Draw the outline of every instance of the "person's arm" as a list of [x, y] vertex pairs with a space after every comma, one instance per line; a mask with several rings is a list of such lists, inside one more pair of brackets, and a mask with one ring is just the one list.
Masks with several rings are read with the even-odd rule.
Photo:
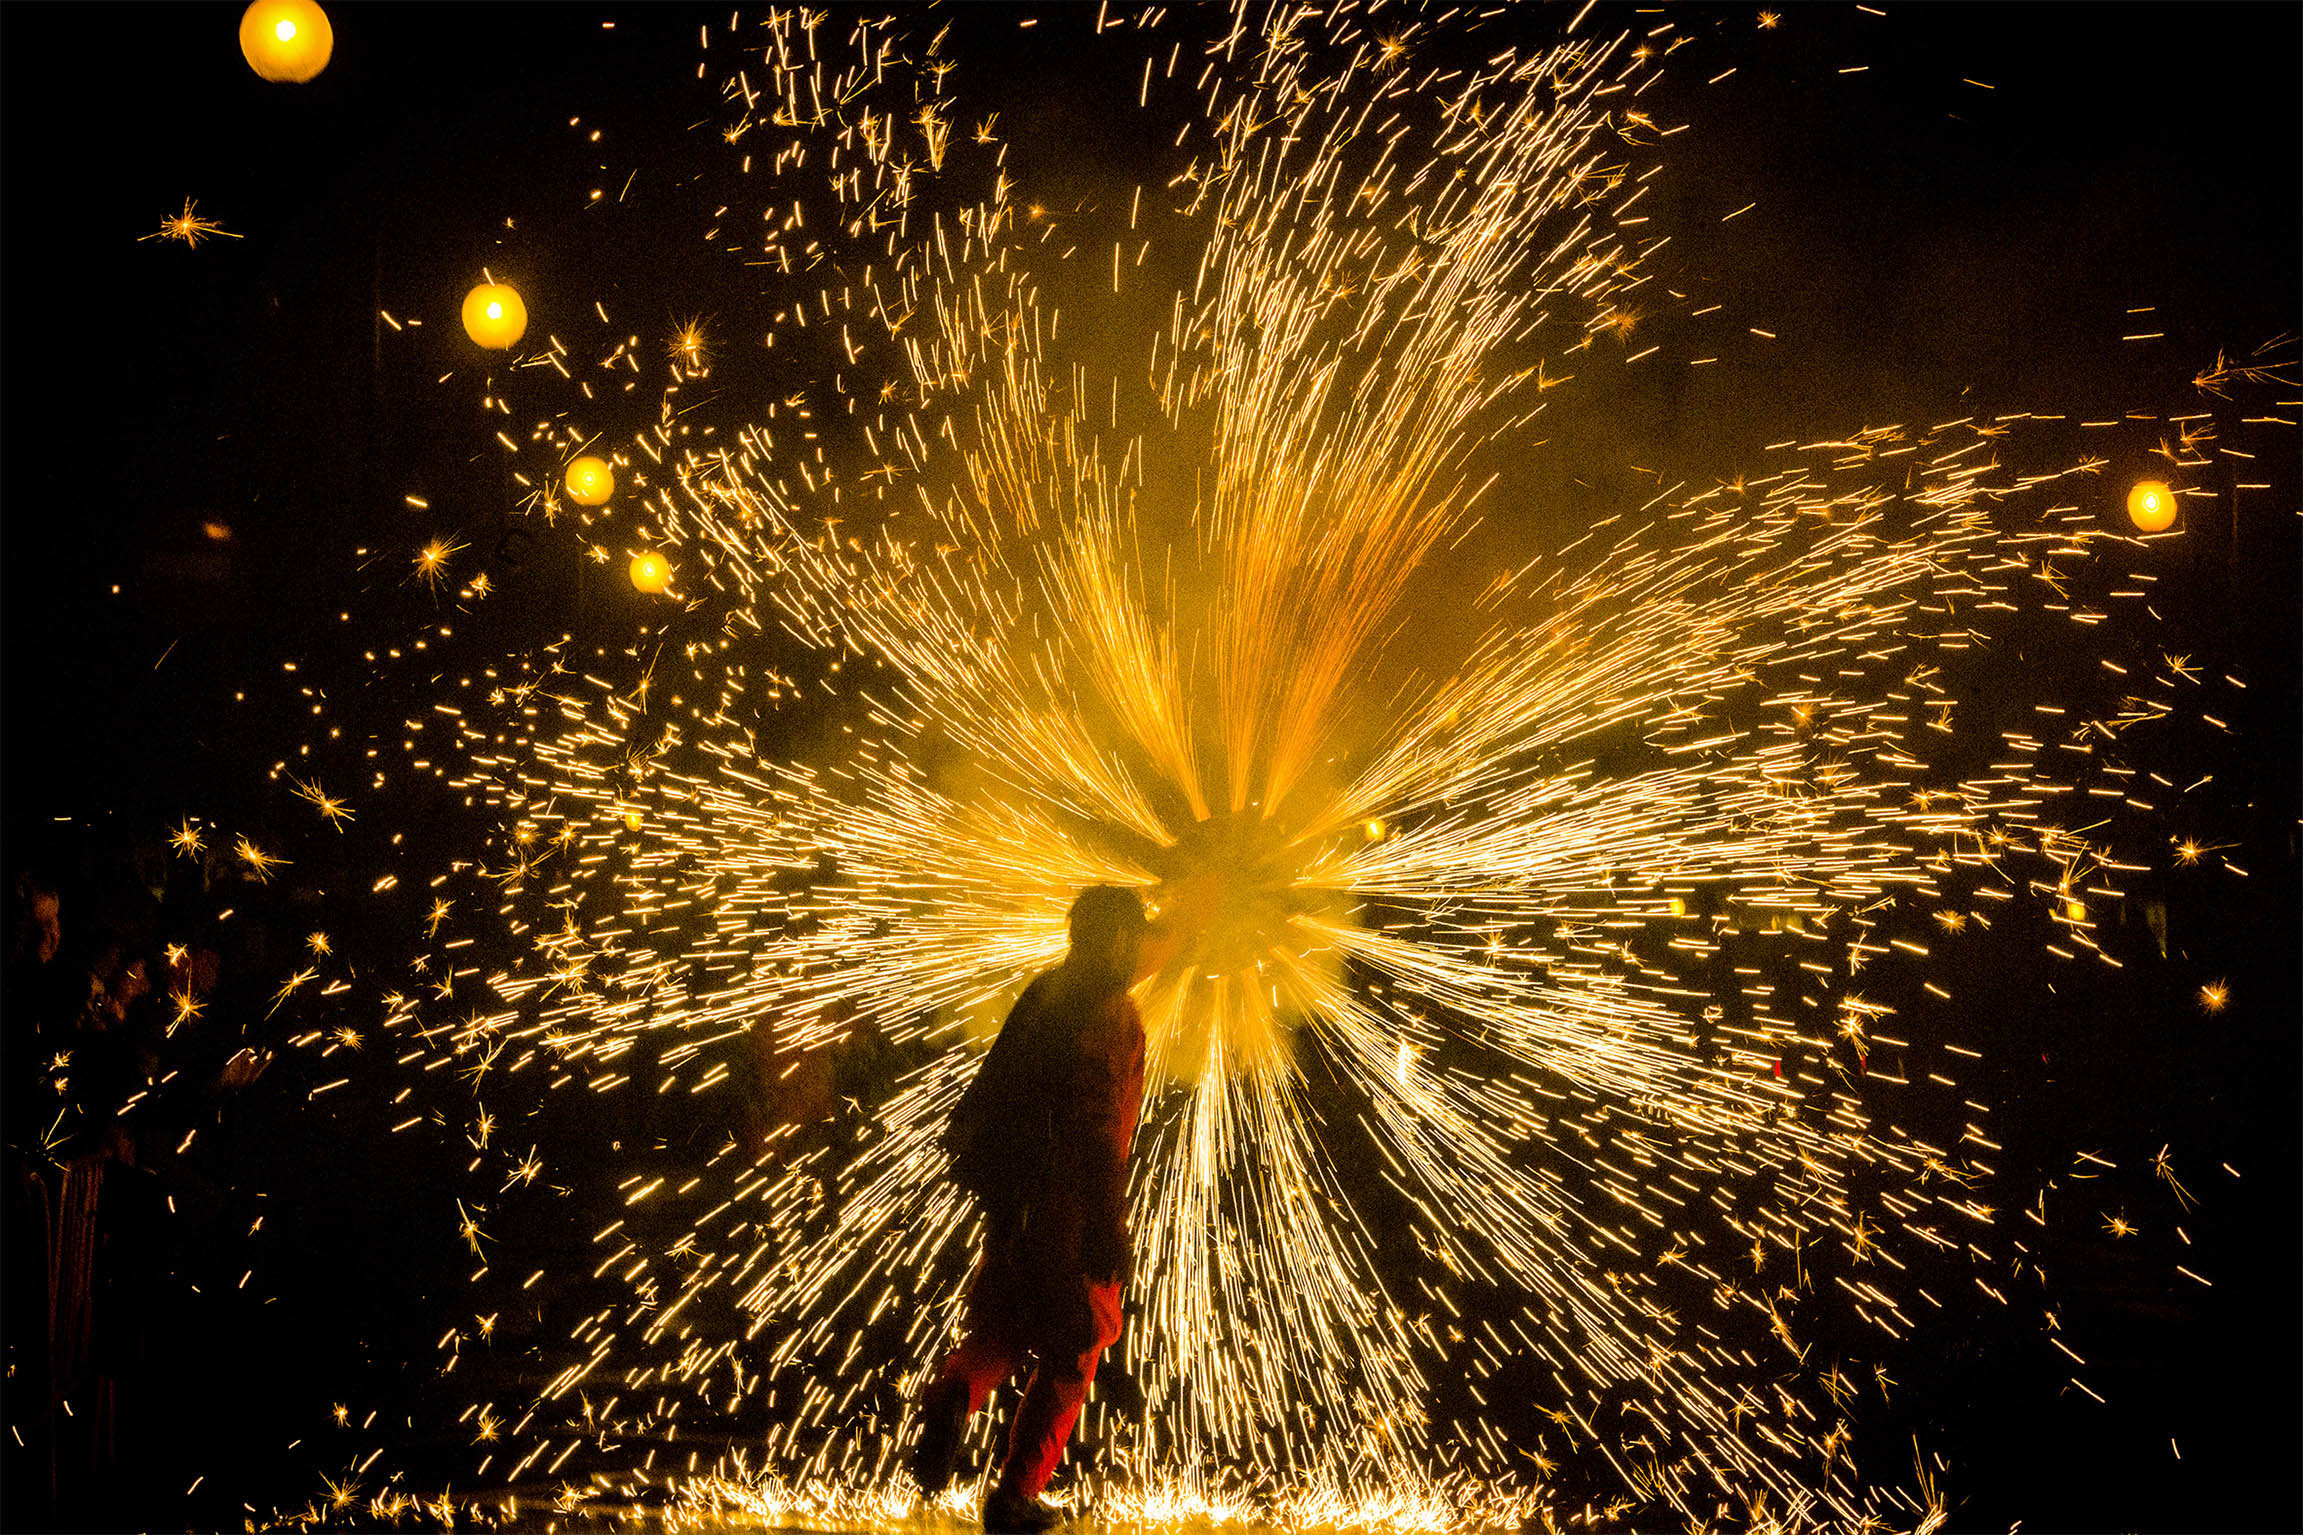
[[1028, 1047], [1023, 1038], [1045, 986], [1045, 976], [1035, 979], [1019, 997], [955, 1105], [944, 1136], [944, 1148], [952, 1160], [951, 1173], [961, 1185], [981, 1194], [994, 1178], [1000, 1147], [991, 1139], [1010, 1127], [1002, 1122], [1014, 1118], [1015, 1083]]
[[1029, 1020], [1037, 1010], [1046, 986], [1046, 976], [1042, 975], [1031, 982], [1013, 1005], [963, 1095], [962, 1106], [989, 1097], [994, 1098], [1009, 1091], [1008, 1085], [1023, 1067], [1023, 1056], [1030, 1046], [1023, 1037], [1029, 1030]]
[[1073, 1127], [1082, 1173], [1081, 1264], [1091, 1278], [1127, 1283], [1132, 1267], [1132, 1248], [1127, 1225], [1128, 1161], [1142, 1093], [1144, 1042], [1140, 1022], [1133, 1001], [1121, 992], [1100, 1009], [1095, 1024], [1082, 1040], [1080, 1075], [1075, 1089]]

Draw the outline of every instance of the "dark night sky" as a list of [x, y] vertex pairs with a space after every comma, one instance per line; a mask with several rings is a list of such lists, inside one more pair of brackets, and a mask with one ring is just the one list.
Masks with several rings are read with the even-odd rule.
[[[6, 626], [1, 814], [11, 867], [92, 823], [139, 837], [185, 813], [259, 815], [259, 771], [288, 731], [276, 662], [341, 645], [337, 613], [410, 615], [398, 550], [502, 516], [499, 458], [464, 384], [435, 388], [434, 352], [379, 341], [376, 306], [425, 316], [445, 350], [457, 300], [485, 262], [520, 281], [535, 308], [608, 290], [650, 325], [690, 309], [683, 270], [546, 240], [601, 164], [567, 119], [609, 127], [613, 164], [672, 163], [714, 101], [694, 77], [695, 27], [726, 7], [334, 5], [335, 61], [308, 87], [265, 85], [238, 58], [233, 5], [11, 5], [0, 16], [5, 136], [5, 521], [0, 523], [0, 602]], [[1597, 373], [1523, 478], [1538, 501], [1635, 463], [1677, 477], [1733, 474], [1762, 443], [1889, 420], [1948, 419], [1969, 407], [2095, 412], [2166, 406], [2211, 354], [2300, 329], [2303, 6], [2039, 6], [1787, 6], [1781, 27], [1761, 34], [1748, 7], [1674, 9], [1700, 43], [1664, 106], [1688, 122], [1652, 211], [1677, 237], [1657, 269], [1777, 340], [1738, 339], [1722, 366], [1614, 388]], [[2239, 1073], [2266, 1175], [2227, 1219], [2259, 1230], [2254, 1270], [2182, 1316], [2117, 1318], [2138, 1362], [2104, 1429], [2065, 1399], [2036, 1419], [1971, 1381], [1944, 1383], [1935, 1430], [1963, 1441], [1976, 1517], [2049, 1530], [2132, 1516], [2140, 1527], [2291, 1527], [2303, 1517], [2292, 1453], [2302, 1430], [2293, 1164], [2299, 1089], [2293, 1031], [2277, 1031]], [[2257, 795], [2280, 899], [2250, 916], [2257, 987], [2293, 997], [2297, 574], [2293, 517], [2273, 523], [2190, 599], [2205, 644], [2257, 677], [2258, 745], [2231, 773]], [[1088, 8], [1020, 33], [1002, 8], [967, 13], [961, 97], [1000, 109], [1026, 190], [1132, 185], [1146, 143], [1128, 80], [1099, 82], [1081, 60]], [[576, 567], [535, 551], [520, 601], [540, 628], [588, 611], [542, 578]], [[243, 240], [138, 243], [188, 195]], [[2167, 338], [2141, 347], [2117, 339], [2143, 305]], [[356, 573], [356, 545], [393, 550], [389, 580]], [[2270, 465], [2293, 512], [2296, 464]], [[1693, 345], [1665, 314], [1652, 340]], [[2169, 1422], [2191, 1459], [2168, 1461]]]

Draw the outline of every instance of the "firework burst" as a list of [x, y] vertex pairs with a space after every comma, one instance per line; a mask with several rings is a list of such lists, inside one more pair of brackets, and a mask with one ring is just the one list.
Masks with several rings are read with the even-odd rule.
[[[684, 395], [710, 362], [700, 322], [678, 327], [656, 417], [610, 456], [626, 502], [570, 508], [539, 487], [530, 509], [571, 523], [596, 561], [659, 550], [681, 579], [621, 684], [596, 677], [569, 641], [446, 703], [442, 777], [501, 816], [501, 838], [434, 884], [422, 1000], [394, 993], [380, 1031], [469, 1083], [476, 1186], [456, 1222], [485, 1276], [496, 1214], [539, 1181], [538, 1150], [490, 1134], [576, 1092], [708, 1105], [748, 1070], [826, 1104], [684, 1162], [663, 1147], [625, 1157], [592, 1278], [618, 1292], [575, 1322], [565, 1367], [515, 1411], [478, 1403], [480, 1437], [509, 1480], [562, 1470], [580, 1444], [673, 1437], [683, 1415], [768, 1423], [765, 1447], [677, 1479], [681, 1512], [873, 1525], [909, 1506], [893, 1477], [911, 1379], [951, 1329], [974, 1235], [937, 1143], [985, 1040], [1029, 975], [1060, 957], [1070, 896], [1097, 881], [1144, 888], [1178, 940], [1141, 995], [1156, 1076], [1133, 1172], [1141, 1261], [1119, 1364], [1141, 1400], [1098, 1403], [1085, 1429], [1109, 1511], [1411, 1528], [1524, 1520], [1561, 1460], [1601, 1463], [1639, 1498], [1701, 1521], [1726, 1505], [1791, 1524], [1877, 1513], [1851, 1449], [1852, 1400], [1948, 1269], [1993, 1257], [1986, 1113], [1960, 1095], [1901, 1001], [1946, 990], [1885, 975], [2027, 906], [2064, 957], [2100, 957], [2087, 902], [2126, 865], [2056, 807], [2171, 708], [2165, 677], [2098, 709], [2042, 702], [2018, 729], [1973, 730], [1978, 657], [2021, 623], [2100, 624], [2126, 538], [2096, 519], [2101, 463], [2020, 414], [1778, 443], [1762, 473], [1579, 511], [1577, 540], [1466, 583], [1451, 558], [1570, 358], [1633, 334], [1651, 150], [1671, 131], [1634, 107], [1670, 49], [1652, 36], [1489, 51], [1475, 67], [1423, 66], [1421, 25], [1370, 33], [1348, 12], [1241, 17], [1207, 49], [1176, 176], [1117, 213], [1019, 202], [989, 117], [967, 136], [937, 48], [879, 21], [780, 11], [744, 33], [719, 136], [760, 216], [745, 259], [787, 281], [768, 345], [830, 347], [831, 389], [796, 389], [722, 436]], [[615, 437], [555, 336], [516, 369], [585, 398], [540, 420], [524, 451], [564, 458]], [[1146, 267], [1146, 200], [1193, 260]], [[612, 337], [601, 369], [638, 375], [639, 338]], [[461, 546], [435, 539], [414, 562], [429, 587]]]

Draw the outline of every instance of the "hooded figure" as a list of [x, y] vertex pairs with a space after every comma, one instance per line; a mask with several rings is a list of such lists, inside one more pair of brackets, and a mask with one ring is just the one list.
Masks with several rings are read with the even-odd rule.
[[1018, 1369], [1030, 1370], [983, 1519], [988, 1531], [1039, 1531], [1056, 1523], [1059, 1513], [1039, 1500], [1061, 1456], [1101, 1354], [1121, 1334], [1121, 1298], [1133, 1264], [1127, 1217], [1127, 1163], [1143, 1089], [1144, 1036], [1130, 992], [1148, 931], [1143, 901], [1133, 890], [1101, 885], [1082, 893], [1069, 912], [1070, 948], [1062, 965], [1036, 978], [1018, 1000], [952, 1117], [946, 1138], [954, 1179], [976, 1196], [985, 1216], [985, 1246], [967, 1300], [964, 1337], [926, 1389], [912, 1468], [926, 1496], [939, 1494], [953, 1477], [966, 1420]]

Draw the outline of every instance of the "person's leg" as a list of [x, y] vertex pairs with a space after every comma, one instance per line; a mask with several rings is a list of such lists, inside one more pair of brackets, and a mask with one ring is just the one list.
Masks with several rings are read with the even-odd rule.
[[1017, 1359], [1012, 1346], [996, 1332], [975, 1327], [949, 1356], [922, 1394], [919, 1405], [920, 1435], [914, 1449], [911, 1468], [924, 1493], [932, 1498], [947, 1486], [955, 1473], [966, 1420], [985, 1405], [993, 1391], [1013, 1372]]
[[997, 1486], [998, 1495], [1025, 1500], [1035, 1499], [1052, 1477], [1083, 1404], [1103, 1347], [1099, 1342], [1080, 1355], [1040, 1363], [1030, 1377], [1017, 1408]]
[[1013, 1374], [1018, 1362], [1012, 1346], [1003, 1337], [972, 1330], [946, 1359], [935, 1380], [923, 1395], [923, 1402], [945, 1400], [964, 1392], [967, 1417], [983, 1409], [993, 1391]]

